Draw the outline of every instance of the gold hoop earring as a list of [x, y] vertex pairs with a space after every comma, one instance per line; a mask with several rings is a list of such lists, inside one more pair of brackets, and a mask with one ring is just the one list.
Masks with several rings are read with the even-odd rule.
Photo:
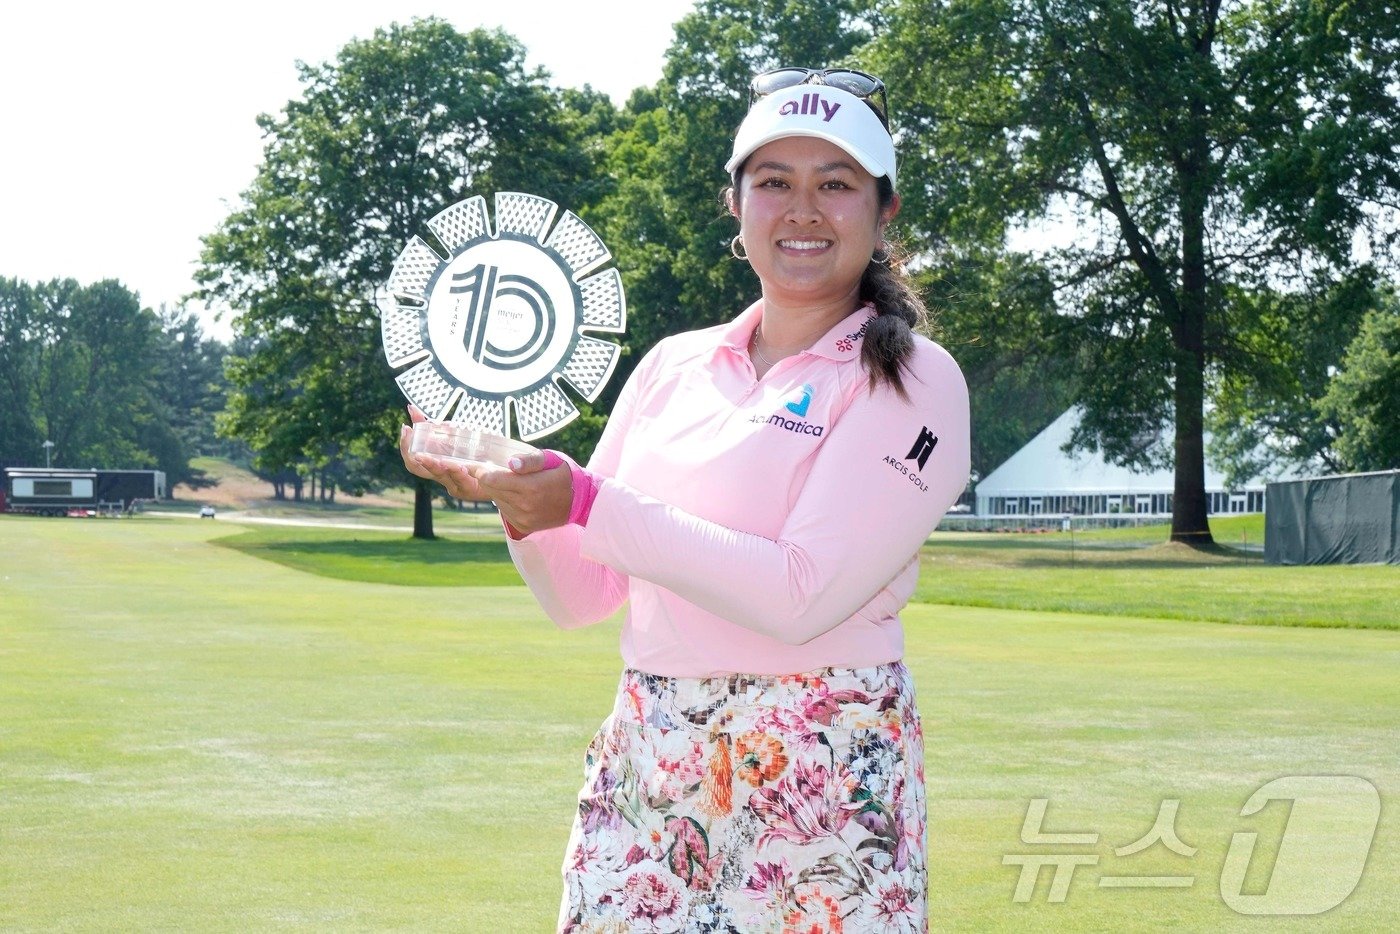
[[748, 258], [741, 234], [736, 234], [732, 239], [730, 245], [731, 254], [737, 259], [741, 261], [747, 261]]

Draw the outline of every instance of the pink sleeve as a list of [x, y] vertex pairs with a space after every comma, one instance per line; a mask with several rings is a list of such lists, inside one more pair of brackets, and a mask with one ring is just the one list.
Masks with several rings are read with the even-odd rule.
[[[584, 556], [667, 589], [697, 606], [755, 632], [794, 646], [805, 643], [847, 620], [911, 562], [944, 513], [966, 486], [970, 464], [969, 414], [966, 386], [956, 365], [941, 349], [915, 373], [905, 377], [909, 403], [884, 386], [871, 394], [863, 386], [824, 440], [794, 507], [776, 540], [736, 531], [675, 508], [612, 480], [604, 481], [580, 542]], [[921, 469], [914, 455], [928, 440], [933, 444]]]
[[610, 568], [580, 556], [579, 541], [580, 526], [569, 524], [558, 528], [537, 532], [519, 540], [507, 539], [510, 552], [520, 574], [548, 616], [561, 628], [569, 629], [589, 625], [606, 619], [619, 609], [627, 597], [627, 578]]
[[[507, 543], [513, 560], [523, 579], [549, 617], [561, 628], [577, 628], [605, 620], [620, 608], [628, 596], [627, 576], [605, 565], [583, 557], [580, 552], [580, 525], [569, 524], [559, 528], [538, 532], [518, 539], [508, 534]], [[621, 393], [587, 468], [600, 477], [612, 477], [616, 471], [623, 437], [630, 423], [635, 400], [650, 360], [650, 355], [641, 361]]]
[[[601, 476], [579, 465], [567, 454], [551, 449], [545, 449], [542, 456], [543, 470], [549, 470], [564, 466], [570, 471], [571, 491], [571, 506], [567, 521], [576, 525], [586, 525], [591, 508], [602, 480]], [[525, 537], [507, 521], [503, 519], [503, 523], [509, 536], [515, 540]], [[519, 460], [512, 457], [511, 463], [512, 469], [519, 466]]]

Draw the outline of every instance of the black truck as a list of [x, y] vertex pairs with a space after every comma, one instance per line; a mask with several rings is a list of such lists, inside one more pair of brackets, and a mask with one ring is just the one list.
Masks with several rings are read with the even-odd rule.
[[166, 477], [162, 470], [120, 470], [49, 468], [9, 468], [4, 470], [4, 509], [9, 512], [59, 516], [95, 512], [126, 512], [143, 502], [166, 498]]

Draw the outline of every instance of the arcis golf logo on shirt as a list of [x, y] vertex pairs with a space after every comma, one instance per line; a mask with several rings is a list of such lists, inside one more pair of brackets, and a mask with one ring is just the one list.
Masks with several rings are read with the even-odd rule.
[[[811, 405], [814, 389], [810, 383], [805, 384], [785, 398], [782, 410], [771, 415], [757, 414], [751, 417], [750, 422], [779, 428], [798, 434], [805, 434], [820, 438], [824, 433], [825, 426], [811, 424], [805, 420]], [[792, 419], [789, 414], [797, 417]]]
[[928, 427], [924, 425], [909, 452], [905, 457], [906, 460], [917, 460], [919, 471], [923, 470], [930, 455], [938, 443], [938, 438], [934, 436]]
[[[919, 475], [926, 465], [928, 460], [938, 443], [938, 439], [927, 426], [922, 426], [920, 431], [908, 453], [902, 458], [891, 455], [884, 456], [884, 462], [909, 479], [911, 483], [923, 492], [927, 492], [929, 488]], [[912, 471], [907, 461], [914, 461], [918, 468]]]

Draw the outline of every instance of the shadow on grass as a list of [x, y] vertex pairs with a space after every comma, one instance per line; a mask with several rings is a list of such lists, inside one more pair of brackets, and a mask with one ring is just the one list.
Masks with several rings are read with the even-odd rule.
[[505, 586], [521, 583], [503, 540], [471, 540], [439, 539], [424, 541], [393, 534], [300, 530], [291, 531], [258, 529], [214, 540], [213, 544], [306, 573], [343, 580], [411, 586]]
[[461, 541], [440, 539], [433, 541], [376, 541], [354, 540], [316, 542], [298, 542], [294, 541], [239, 544], [236, 537], [220, 543], [247, 553], [258, 553], [273, 560], [279, 555], [304, 555], [312, 557], [343, 558], [370, 561], [403, 561], [428, 565], [446, 565], [466, 562], [507, 563], [511, 561], [506, 544], [501, 541]]

